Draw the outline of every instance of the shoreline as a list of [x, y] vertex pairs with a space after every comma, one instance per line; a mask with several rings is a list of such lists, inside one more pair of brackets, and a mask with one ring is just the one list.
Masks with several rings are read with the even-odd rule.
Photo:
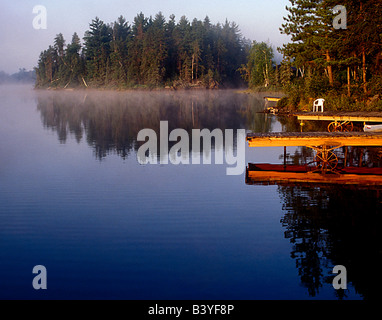
[[48, 87], [44, 88], [32, 86], [32, 89], [38, 91], [65, 91], [69, 92], [88, 91], [94, 91], [129, 92], [136, 92], [140, 91], [149, 92], [178, 92], [207, 91], [215, 92], [220, 91], [227, 91], [231, 90], [241, 94], [253, 94], [257, 95], [258, 94], [267, 96], [271, 95], [275, 95], [278, 97], [283, 97], [287, 94], [281, 90], [274, 90], [264, 91], [260, 90], [258, 91], [245, 88], [224, 87], [218, 88], [194, 87], [181, 88], [163, 87], [148, 88], [144, 87], [130, 88], [122, 88], [100, 87], [82, 87], [70, 88], [52, 87]]

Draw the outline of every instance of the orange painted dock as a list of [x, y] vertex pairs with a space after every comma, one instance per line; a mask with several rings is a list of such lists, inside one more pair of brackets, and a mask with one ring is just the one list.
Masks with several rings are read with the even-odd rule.
[[246, 169], [246, 184], [265, 184], [269, 185], [278, 184], [298, 184], [331, 185], [343, 185], [362, 186], [369, 187], [374, 186], [382, 189], [382, 168], [345, 167], [337, 173], [321, 173], [309, 170], [312, 169], [302, 165], [297, 166], [293, 165], [257, 164], [249, 163]]
[[335, 121], [342, 122], [346, 121], [353, 122], [382, 122], [382, 112], [342, 112], [329, 111], [325, 112], [297, 112], [292, 114], [297, 117], [297, 119], [302, 121], [307, 120]]
[[382, 146], [382, 133], [368, 132], [274, 132], [272, 133], [248, 133], [246, 139], [248, 143], [249, 147], [270, 147], [293, 146], [308, 146], [306, 147], [319, 146]]

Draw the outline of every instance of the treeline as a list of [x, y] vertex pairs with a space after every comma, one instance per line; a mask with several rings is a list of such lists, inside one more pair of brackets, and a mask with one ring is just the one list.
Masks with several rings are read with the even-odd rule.
[[[314, 98], [325, 98], [327, 107], [333, 110], [345, 109], [382, 110], [382, 2], [378, 0], [344, 0], [340, 1], [330, 0], [319, 1], [315, 0], [290, 0], [291, 5], [287, 7], [288, 15], [284, 18], [285, 22], [280, 29], [281, 33], [291, 36], [291, 42], [278, 49], [284, 56], [283, 64], [296, 67], [294, 74], [295, 80], [289, 82], [287, 78], [284, 86], [289, 98], [283, 100], [282, 105], [294, 108], [307, 108]], [[341, 5], [347, 9], [341, 13], [342, 21], [337, 18], [340, 13], [333, 10], [336, 5]], [[341, 29], [333, 27], [337, 24]]]
[[154, 18], [145, 16], [142, 12], [135, 17], [131, 26], [122, 15], [115, 22], [108, 24], [97, 18], [93, 19], [84, 35], [83, 43], [76, 32], [73, 36], [71, 42], [67, 45], [62, 33], [58, 34], [54, 40], [54, 44], [40, 54], [38, 65], [35, 69], [37, 77], [36, 82], [36, 87], [73, 87], [77, 86], [92, 87], [116, 87], [121, 88], [171, 86], [175, 87], [200, 86], [211, 88], [223, 85], [239, 85], [242, 81], [238, 69], [246, 60], [250, 44], [246, 39], [242, 37], [236, 23], [227, 21], [223, 24], [212, 25], [207, 16], [203, 21], [195, 19], [191, 22], [183, 15], [177, 23], [173, 14], [167, 22], [162, 13], [156, 14]]
[[36, 81], [36, 76], [34, 71], [28, 71], [24, 68], [20, 68], [18, 72], [16, 73], [10, 74], [3, 72], [5, 71], [0, 71], [0, 84], [9, 83], [32, 83]]
[[274, 49], [270, 43], [253, 41], [252, 45], [251, 45], [247, 59], [247, 63], [243, 65], [239, 68], [243, 79], [247, 82], [250, 89], [261, 91], [265, 89], [265, 91], [280, 91], [285, 89], [291, 82], [294, 77], [293, 67], [291, 63], [282, 62], [281, 64], [277, 64], [274, 58]]

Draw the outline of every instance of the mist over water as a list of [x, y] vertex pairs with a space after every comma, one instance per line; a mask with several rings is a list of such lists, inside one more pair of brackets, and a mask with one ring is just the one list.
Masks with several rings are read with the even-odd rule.
[[[378, 233], [380, 222], [380, 196], [375, 189], [353, 190], [343, 187], [247, 185], [245, 175], [226, 176], [226, 165], [172, 165], [140, 165], [137, 160], [137, 151], [142, 143], [137, 142], [138, 132], [147, 127], [160, 135], [160, 121], [168, 121], [169, 131], [180, 127], [190, 133], [194, 129], [242, 129], [255, 132], [279, 131], [286, 128], [276, 117], [259, 113], [264, 107], [263, 95], [248, 95], [232, 91], [135, 91], [123, 92], [101, 91], [49, 91], [33, 90], [31, 86], [0, 86], [0, 271], [3, 277], [0, 287], [0, 297], [4, 299], [300, 299], [357, 299], [378, 297], [378, 291], [370, 282], [361, 266], [372, 264], [376, 271], [380, 266], [380, 244]], [[283, 148], [246, 148], [246, 162], [282, 163]], [[338, 293], [331, 284], [332, 269], [335, 264], [344, 264], [348, 268], [349, 290]], [[37, 265], [45, 265], [48, 275], [47, 290], [34, 290], [32, 268]], [[289, 152], [294, 162], [304, 156], [299, 148], [290, 148]], [[213, 144], [212, 153], [222, 147]], [[381, 278], [377, 275], [373, 283], [380, 283]]]

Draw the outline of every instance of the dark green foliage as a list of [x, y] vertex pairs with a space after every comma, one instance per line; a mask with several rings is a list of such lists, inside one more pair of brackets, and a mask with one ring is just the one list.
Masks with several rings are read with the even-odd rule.
[[106, 24], [97, 17], [90, 23], [89, 30], [85, 32], [83, 48], [77, 34], [73, 35], [72, 42], [66, 46], [63, 34], [58, 34], [54, 41], [54, 45], [41, 53], [36, 70], [37, 78], [36, 87], [69, 87], [80, 86], [121, 88], [136, 87], [151, 87], [170, 86], [197, 87], [204, 86], [210, 88], [220, 85], [241, 85], [242, 81], [238, 69], [246, 60], [248, 49], [248, 43], [241, 35], [237, 25], [226, 21], [224, 25], [212, 25], [207, 17], [202, 21], [195, 19], [191, 22], [183, 15], [177, 23], [173, 14], [167, 22], [161, 11], [154, 17], [145, 17], [143, 13], [137, 15], [130, 26], [122, 15], [114, 23]]
[[107, 25], [97, 17], [90, 23], [90, 30], [86, 31], [84, 39], [85, 43], [84, 50], [86, 62], [87, 76], [88, 81], [96, 86], [101, 85], [105, 85], [109, 80], [111, 68], [110, 61], [111, 47], [113, 31], [110, 25]]
[[[284, 34], [291, 36], [291, 42], [278, 49], [287, 61], [291, 61], [292, 65], [297, 68], [299, 77], [284, 87], [290, 97], [290, 107], [297, 108], [310, 108], [311, 99], [326, 98], [326, 110], [354, 110], [380, 108], [380, 97], [381, 93], [382, 63], [382, 2], [378, 0], [344, 0], [340, 2], [333, 0], [290, 0], [291, 5], [287, 7], [288, 15], [284, 18], [285, 22], [280, 30]], [[334, 29], [333, 20], [338, 13], [333, 11], [334, 7], [339, 4], [345, 7], [347, 12], [347, 29]], [[306, 101], [305, 107], [300, 101]], [[301, 97], [296, 100], [296, 95]]]
[[275, 76], [274, 68], [275, 66], [273, 61], [274, 55], [273, 50], [271, 46], [264, 42], [259, 43], [254, 41], [249, 51], [248, 60], [247, 64], [242, 66], [240, 70], [241, 70], [243, 78], [248, 82], [250, 88], [254, 88], [263, 86], [266, 87], [270, 86], [272, 80], [279, 81]]

